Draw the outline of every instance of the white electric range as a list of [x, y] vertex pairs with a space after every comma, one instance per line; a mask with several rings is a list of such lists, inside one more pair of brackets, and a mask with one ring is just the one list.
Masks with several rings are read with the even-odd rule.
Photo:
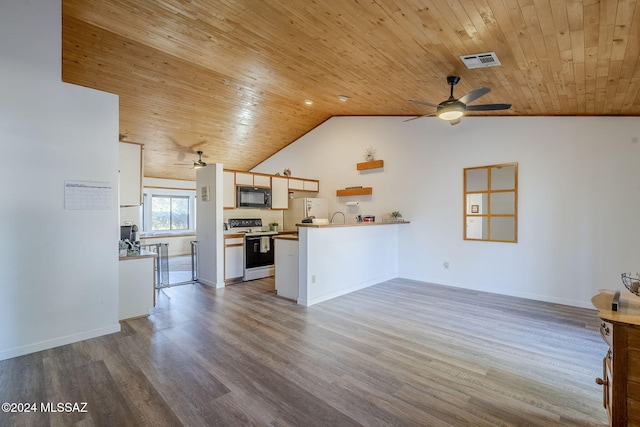
[[241, 233], [245, 234], [244, 249], [244, 268], [243, 281], [255, 280], [261, 278], [274, 276], [275, 272], [274, 263], [274, 256], [275, 246], [273, 240], [273, 236], [279, 233], [275, 231], [263, 231], [262, 219], [256, 218], [234, 218], [229, 220], [228, 225], [228, 232], [233, 233]]

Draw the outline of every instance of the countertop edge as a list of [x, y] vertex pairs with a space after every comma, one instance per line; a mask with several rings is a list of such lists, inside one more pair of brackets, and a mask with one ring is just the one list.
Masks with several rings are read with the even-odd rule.
[[136, 259], [149, 258], [154, 258], [158, 255], [156, 253], [151, 251], [145, 250], [141, 250], [141, 253], [138, 255], [134, 255], [122, 257], [119, 257], [119, 261]]
[[297, 227], [318, 228], [326, 228], [349, 227], [360, 227], [379, 226], [394, 225], [405, 224], [409, 224], [411, 221], [395, 221], [391, 222], [364, 222], [360, 223], [338, 224], [322, 224], [304, 223], [300, 223], [296, 224]]

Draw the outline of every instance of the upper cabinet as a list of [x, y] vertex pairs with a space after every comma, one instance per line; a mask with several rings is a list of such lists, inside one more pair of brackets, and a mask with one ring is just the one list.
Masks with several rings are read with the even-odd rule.
[[288, 209], [288, 201], [289, 191], [319, 192], [319, 180], [300, 178], [292, 178], [284, 176], [226, 170], [223, 173], [223, 208], [228, 209], [236, 207], [236, 186], [249, 186], [271, 188], [272, 192], [272, 209]]
[[252, 173], [239, 172], [235, 172], [235, 185], [245, 185], [254, 186], [253, 175]]
[[269, 175], [254, 174], [253, 178], [254, 180], [253, 185], [257, 187], [271, 187], [271, 176]]
[[235, 200], [236, 196], [235, 191], [235, 173], [231, 171], [223, 171], [223, 208], [235, 208], [236, 203]]
[[319, 180], [314, 180], [299, 178], [288, 178], [288, 186], [289, 190], [317, 192], [319, 191]]
[[266, 187], [271, 187], [271, 176], [264, 174], [256, 174], [249, 172], [235, 172], [235, 185], [245, 186]]
[[288, 209], [288, 178], [279, 176], [271, 176], [272, 202], [272, 209]]
[[119, 142], [119, 203], [121, 207], [138, 206], [142, 205], [142, 144]]
[[291, 190], [296, 190], [303, 191], [304, 189], [304, 179], [290, 178], [288, 180], [288, 188]]

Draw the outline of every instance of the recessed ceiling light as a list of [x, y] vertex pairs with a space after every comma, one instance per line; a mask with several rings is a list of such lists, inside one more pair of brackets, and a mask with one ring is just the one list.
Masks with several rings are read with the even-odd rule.
[[338, 99], [343, 102], [345, 102], [349, 100], [349, 97], [344, 95], [340, 95], [339, 97], [338, 95]]
[[313, 101], [312, 100], [308, 100], [308, 99], [304, 101], [305, 104], [309, 106], [313, 104]]

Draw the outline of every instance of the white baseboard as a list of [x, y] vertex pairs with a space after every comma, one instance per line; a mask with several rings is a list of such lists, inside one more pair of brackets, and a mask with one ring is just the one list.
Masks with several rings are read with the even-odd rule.
[[97, 337], [113, 333], [120, 332], [121, 328], [120, 323], [117, 324], [84, 332], [64, 336], [38, 342], [29, 344], [22, 346], [4, 350], [0, 350], [0, 361], [24, 355], [57, 347]]
[[359, 290], [390, 280], [398, 276], [392, 275], [382, 277], [355, 285], [348, 288], [343, 289], [314, 298], [304, 300], [298, 299], [298, 304], [309, 306], [332, 299]]

